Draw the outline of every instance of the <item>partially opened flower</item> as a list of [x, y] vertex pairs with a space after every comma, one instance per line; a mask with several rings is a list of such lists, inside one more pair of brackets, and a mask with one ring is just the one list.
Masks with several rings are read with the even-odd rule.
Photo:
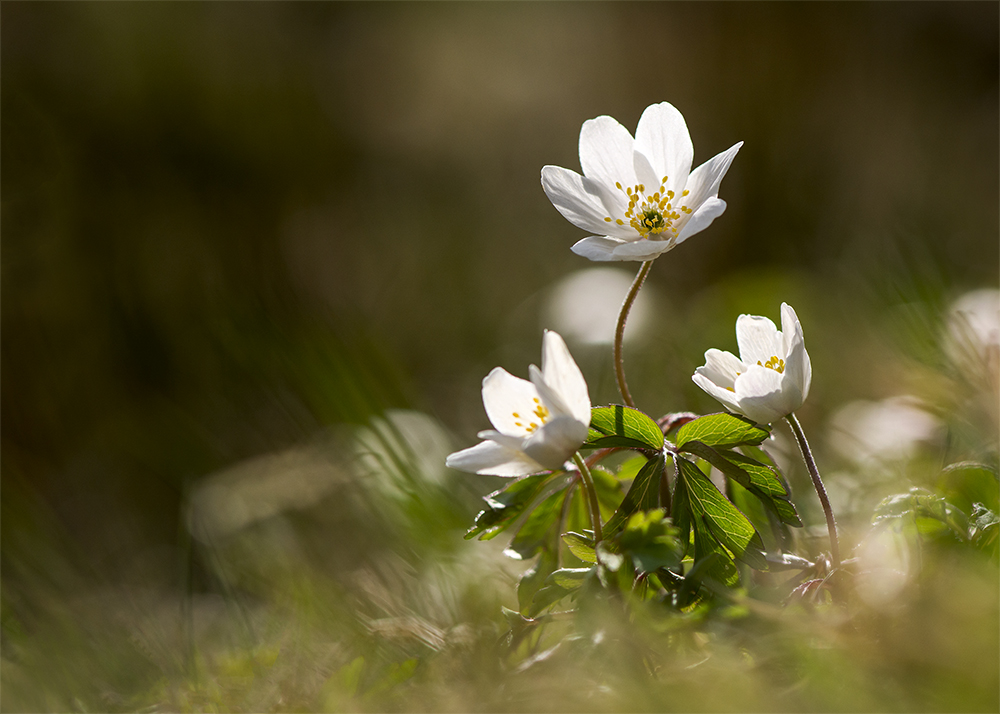
[[492, 370], [483, 381], [483, 401], [487, 414], [495, 429], [483, 431], [477, 435], [485, 441], [473, 447], [450, 454], [445, 463], [450, 467], [474, 473], [513, 477], [562, 468], [587, 438], [591, 414], [591, 405], [587, 384], [561, 336], [554, 331], [546, 331], [543, 340], [542, 370], [532, 365], [529, 369], [530, 381], [515, 377], [499, 367]]
[[773, 322], [768, 318], [743, 314], [738, 318], [736, 328], [740, 357], [713, 348], [705, 353], [706, 364], [698, 368], [692, 378], [696, 384], [732, 411], [741, 414], [761, 424], [769, 424], [794, 412], [808, 396], [812, 373], [810, 360], [805, 348], [801, 325], [792, 307], [783, 303], [781, 307], [782, 330], [778, 331]]
[[553, 205], [571, 223], [594, 234], [576, 243], [571, 250], [594, 261], [651, 260], [704, 229], [726, 209], [726, 203], [718, 197], [719, 186], [742, 142], [721, 153], [692, 171], [693, 147], [683, 116], [668, 102], [648, 106], [640, 118], [634, 138], [620, 123], [606, 115], [584, 122], [580, 133], [579, 152], [583, 175], [561, 167], [544, 166], [541, 173], [542, 186]]

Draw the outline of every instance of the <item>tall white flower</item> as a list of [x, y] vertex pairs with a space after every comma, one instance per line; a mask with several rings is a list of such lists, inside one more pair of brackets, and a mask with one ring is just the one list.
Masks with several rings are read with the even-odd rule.
[[811, 362], [805, 348], [801, 325], [792, 307], [784, 303], [781, 306], [782, 332], [768, 318], [744, 314], [737, 319], [736, 330], [740, 357], [713, 348], [705, 353], [706, 364], [698, 368], [692, 378], [696, 384], [732, 411], [741, 414], [761, 424], [769, 424], [795, 411], [808, 396], [812, 375]]
[[529, 368], [530, 381], [515, 377], [499, 367], [492, 370], [483, 381], [483, 401], [488, 416], [495, 429], [478, 432], [484, 441], [473, 447], [456, 452], [447, 457], [446, 464], [450, 467], [474, 473], [513, 477], [562, 468], [587, 438], [591, 414], [591, 405], [587, 384], [561, 336], [553, 331], [545, 331], [543, 341], [542, 370], [531, 364]]
[[564, 217], [578, 227], [595, 234], [576, 243], [572, 248], [575, 253], [595, 261], [651, 260], [709, 226], [726, 209], [726, 203], [718, 197], [719, 186], [742, 142], [721, 153], [692, 171], [693, 147], [683, 116], [668, 102], [648, 106], [639, 120], [635, 138], [613, 117], [601, 116], [583, 123], [578, 149], [584, 176], [562, 167], [544, 166], [541, 173], [542, 186], [551, 202]]

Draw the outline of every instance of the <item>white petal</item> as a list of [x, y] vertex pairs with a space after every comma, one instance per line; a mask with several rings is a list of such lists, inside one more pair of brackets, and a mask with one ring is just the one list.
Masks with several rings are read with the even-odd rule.
[[527, 427], [531, 422], [540, 423], [539, 419], [533, 412], [538, 405], [534, 400], [541, 398], [537, 390], [531, 382], [513, 376], [498, 366], [492, 370], [483, 381], [482, 393], [484, 406], [490, 421], [500, 433], [523, 437], [529, 433]]
[[663, 253], [668, 251], [676, 245], [673, 240], [655, 240], [644, 239], [632, 242], [619, 244], [614, 251], [614, 260], [622, 260], [645, 261], [654, 259]]
[[782, 334], [786, 349], [785, 362], [785, 370], [783, 374], [783, 390], [788, 393], [788, 404], [794, 404], [792, 411], [798, 409], [808, 396], [812, 374], [810, 358], [805, 348], [802, 329], [793, 309], [783, 302], [781, 310], [782, 314]]
[[541, 399], [542, 404], [547, 408], [552, 416], [572, 416], [569, 405], [565, 403], [562, 396], [545, 382], [541, 371], [534, 365], [529, 365], [529, 377], [536, 388]]
[[786, 408], [787, 395], [783, 394], [781, 387], [782, 375], [774, 370], [753, 364], [736, 380], [735, 391], [741, 412], [758, 423], [765, 424], [771, 423], [792, 412], [794, 408]]
[[475, 446], [449, 455], [445, 461], [448, 467], [472, 473], [510, 477], [521, 476], [544, 471], [544, 467], [520, 452], [511, 450], [493, 441], [484, 441]]
[[705, 352], [706, 365], [698, 368], [697, 373], [702, 374], [713, 383], [723, 388], [732, 390], [736, 379], [739, 374], [746, 371], [745, 365], [732, 353], [712, 348]]
[[581, 229], [602, 234], [612, 234], [633, 235], [634, 231], [631, 227], [620, 226], [613, 222], [604, 221], [605, 217], [609, 217], [609, 212], [602, 201], [601, 192], [594, 184], [575, 172], [561, 167], [544, 166], [541, 173], [541, 184], [547, 196], [557, 210], [569, 221]]
[[743, 413], [736, 398], [735, 393], [715, 383], [707, 377], [704, 371], [705, 367], [699, 367], [691, 379], [702, 389], [715, 399], [719, 401], [731, 411], [738, 413]]
[[701, 206], [687, 221], [683, 226], [676, 240], [676, 244], [680, 244], [690, 237], [705, 229], [719, 216], [725, 211], [727, 204], [721, 199], [709, 197]]
[[571, 416], [559, 416], [547, 422], [526, 441], [523, 448], [527, 457], [552, 470], [561, 468], [586, 439], [588, 432], [587, 426]]
[[579, 241], [572, 246], [571, 250], [576, 254], [594, 261], [604, 262], [618, 260], [623, 260], [614, 256], [614, 249], [620, 245], [624, 245], [622, 241], [606, 237], [590, 236]]
[[686, 185], [693, 161], [693, 147], [688, 129], [681, 113], [669, 103], [663, 102], [646, 108], [640, 119], [636, 130], [635, 151], [644, 155], [653, 169], [655, 176], [651, 191], [658, 187], [664, 175], [669, 176], [668, 187], [678, 193]]
[[609, 116], [601, 116], [583, 123], [579, 143], [580, 162], [585, 176], [609, 187], [614, 187], [617, 181], [624, 187], [635, 185], [636, 179], [633, 164], [633, 137], [618, 121]]
[[744, 142], [739, 142], [732, 147], [719, 154], [692, 171], [684, 189], [690, 192], [688, 196], [678, 199], [680, 203], [696, 211], [707, 199], [717, 196], [720, 184], [735, 156]]
[[765, 364], [772, 356], [783, 357], [783, 347], [780, 334], [772, 321], [765, 317], [744, 314], [738, 317], [736, 327], [737, 339], [741, 361], [749, 367], [758, 363]]
[[546, 384], [559, 394], [572, 416], [585, 425], [589, 425], [591, 416], [591, 403], [587, 384], [580, 369], [570, 353], [562, 337], [554, 331], [546, 330], [543, 339], [542, 376]]

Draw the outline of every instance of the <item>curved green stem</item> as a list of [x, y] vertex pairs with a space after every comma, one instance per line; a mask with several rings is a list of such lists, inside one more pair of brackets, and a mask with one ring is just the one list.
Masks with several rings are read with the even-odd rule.
[[573, 454], [573, 460], [580, 472], [587, 496], [595, 541], [595, 546], [603, 540], [603, 535], [600, 517], [600, 513], [596, 490], [591, 473], [585, 461], [578, 451]]
[[622, 305], [617, 322], [614, 343], [614, 363], [618, 387], [625, 405], [635, 409], [635, 404], [629, 391], [625, 378], [622, 353], [622, 345], [626, 321], [631, 307], [654, 261], [650, 260], [643, 263], [626, 296]]
[[832, 562], [834, 570], [841, 565], [837, 527], [832, 508], [817, 467], [804, 433], [793, 412], [784, 417], [789, 424], [796, 439], [825, 514], [829, 533]]

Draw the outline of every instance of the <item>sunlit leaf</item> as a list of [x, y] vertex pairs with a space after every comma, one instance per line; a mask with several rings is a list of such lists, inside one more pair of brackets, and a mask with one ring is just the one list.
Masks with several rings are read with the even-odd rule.
[[479, 535], [481, 540], [491, 539], [510, 526], [513, 522], [541, 492], [545, 486], [556, 474], [552, 473], [542, 473], [521, 478], [516, 480], [485, 498], [487, 508], [479, 513], [474, 524], [465, 535], [466, 540]]
[[639, 471], [632, 483], [621, 504], [612, 517], [605, 526], [604, 531], [605, 536], [609, 537], [622, 529], [631, 515], [640, 510], [649, 510], [659, 506], [659, 483], [664, 467], [665, 461], [662, 453], [647, 461], [646, 465]]
[[615, 405], [611, 406], [593, 408], [591, 415], [590, 433], [585, 446], [598, 448], [617, 447], [650, 449], [658, 451], [662, 449], [664, 442], [662, 431], [655, 421], [640, 411], [625, 406]]
[[523, 559], [533, 558], [551, 537], [558, 527], [563, 504], [568, 494], [564, 491], [557, 491], [544, 499], [532, 511], [518, 530], [505, 553]]
[[676, 446], [681, 449], [688, 441], [699, 441], [709, 446], [718, 447], [733, 447], [745, 444], [759, 444], [769, 436], [769, 431], [742, 417], [727, 413], [718, 413], [705, 416], [685, 424], [678, 429], [676, 436]]
[[693, 515], [701, 517], [713, 535], [739, 559], [758, 570], [768, 570], [763, 551], [763, 543], [750, 522], [733, 504], [726, 499], [703, 473], [691, 462], [683, 458], [678, 458], [679, 470], [678, 478], [684, 479], [691, 508]]
[[596, 563], [595, 543], [593, 539], [581, 534], [573, 532], [562, 534], [562, 539], [572, 554], [581, 560], [590, 563]]

